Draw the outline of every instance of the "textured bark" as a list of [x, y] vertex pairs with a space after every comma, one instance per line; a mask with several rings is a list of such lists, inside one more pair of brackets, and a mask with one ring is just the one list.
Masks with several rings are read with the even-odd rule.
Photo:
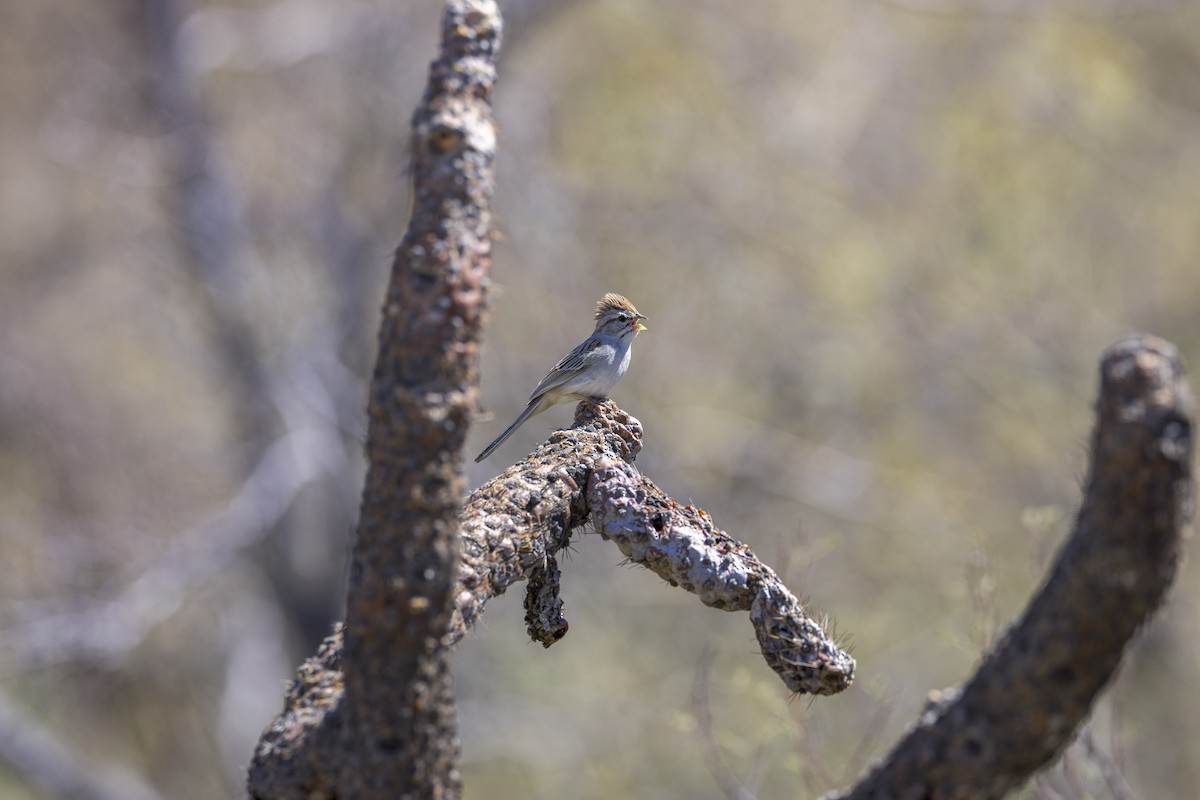
[[457, 744], [447, 635], [455, 573], [459, 501], [465, 493], [461, 452], [476, 400], [478, 341], [491, 252], [492, 163], [496, 140], [491, 104], [501, 24], [497, 5], [490, 0], [450, 0], [443, 20], [441, 50], [430, 69], [429, 85], [413, 117], [412, 166], [414, 204], [408, 230], [395, 255], [380, 328], [378, 356], [369, 395], [368, 468], [350, 574], [343, 654], [331, 639], [305, 666], [289, 693], [287, 710], [263, 735], [251, 766], [249, 788], [253, 797], [338, 797], [371, 798], [446, 797], [458, 795]]
[[671, 584], [696, 594], [705, 605], [729, 611], [748, 611], [764, 658], [793, 692], [829, 695], [846, 689], [853, 680], [855, 664], [804, 610], [797, 599], [747, 547], [716, 527], [704, 510], [672, 500], [632, 465], [643, 440], [641, 424], [611, 403], [579, 403], [572, 429], [556, 432], [531, 454], [473, 493], [462, 513], [463, 554], [451, 636], [457, 641], [477, 618], [486, 602], [520, 579], [527, 579], [526, 620], [531, 638], [548, 647], [568, 632], [558, 591], [559, 571], [553, 556], [568, 543], [572, 530], [587, 521], [634, 563], [642, 565]]
[[[766, 661], [795, 693], [831, 694], [847, 688], [853, 680], [855, 662], [830, 639], [771, 570], [746, 547], [715, 527], [707, 514], [694, 506], [682, 506], [664, 494], [632, 466], [642, 444], [641, 424], [611, 402], [578, 404], [573, 427], [556, 432], [530, 455], [472, 493], [459, 515], [460, 556], [450, 615], [444, 618], [446, 639], [457, 643], [481, 615], [488, 601], [522, 580], [526, 583], [526, 620], [530, 637], [548, 647], [568, 632], [558, 588], [560, 577], [555, 554], [567, 546], [574, 531], [589, 522], [604, 536], [614, 541], [626, 556], [717, 609], [748, 612]], [[257, 790], [267, 776], [287, 775], [286, 784], [311, 790], [316, 797], [335, 796], [351, 784], [336, 779], [328, 761], [344, 743], [339, 737], [351, 651], [342, 647], [349, 631], [341, 626], [301, 668], [286, 697], [285, 710], [259, 742], [250, 785], [256, 797], [297, 797]], [[443, 728], [443, 748], [453, 742], [453, 730]]]
[[[490, 261], [490, 201], [495, 135], [490, 106], [501, 21], [490, 0], [450, 0], [427, 92], [414, 117], [414, 208], [409, 230], [397, 251], [380, 333], [380, 352], [370, 394], [369, 467], [350, 579], [347, 620], [301, 668], [286, 697], [284, 711], [263, 734], [250, 769], [249, 790], [254, 798], [452, 797], [460, 793], [448, 648], [468, 631], [489, 599], [525, 579], [528, 633], [547, 647], [566, 634], [555, 555], [587, 520], [633, 560], [716, 608], [748, 611], [765, 658], [793, 691], [830, 694], [851, 684], [855, 662], [835, 646], [766, 565], [716, 526], [704, 511], [668, 498], [631, 465], [641, 447], [641, 425], [611, 403], [580, 403], [572, 430], [556, 432], [535, 452], [475, 492], [462, 510], [461, 450], [474, 400], [480, 314]], [[1176, 351], [1163, 341], [1142, 336], [1120, 342], [1104, 355], [1089, 482], [1074, 532], [1030, 607], [967, 684], [935, 701], [895, 750], [850, 791], [830, 797], [993, 798], [1005, 795], [1062, 749], [1119, 663], [1124, 646], [1159, 604], [1175, 574], [1182, 532], [1190, 519], [1192, 500], [1190, 408]]]
[[828, 798], [940, 800], [954, 798], [1000, 798], [1018, 787], [1063, 749], [1118, 666], [1127, 643], [1161, 603], [1176, 573], [1183, 536], [1194, 508], [1191, 404], [1177, 352], [1170, 343], [1151, 337], [1131, 337], [1110, 347], [1101, 359], [1097, 422], [1092, 436], [1090, 472], [1074, 531], [1060, 551], [1044, 583], [1023, 614], [964, 687], [940, 694], [891, 753], [852, 789]]
[[[895, 750], [854, 788], [834, 798], [998, 798], [1013, 790], [1060, 752], [1118, 666], [1124, 647], [1161, 601], [1176, 571], [1181, 540], [1192, 510], [1190, 403], [1175, 350], [1162, 340], [1145, 337], [1120, 342], [1105, 353], [1090, 476], [1075, 530], [1027, 611], [963, 689], [941, 693]], [[461, 513], [462, 550], [448, 636], [459, 641], [489, 601], [520, 580], [527, 580], [526, 617], [531, 637], [548, 647], [565, 634], [555, 554], [568, 544], [572, 530], [589, 522], [633, 560], [716, 608], [749, 611], [765, 658], [793, 691], [829, 694], [845, 688], [853, 678], [854, 661], [835, 647], [772, 573], [742, 545], [721, 532], [701, 509], [676, 504], [631, 466], [641, 447], [641, 425], [612, 404], [584, 402], [577, 407], [574, 427], [556, 432], [531, 454], [474, 492]], [[304, 669], [290, 692], [275, 742], [286, 750], [310, 735], [322, 736], [340, 694], [340, 631]]]
[[[1191, 404], [1174, 347], [1153, 337], [1137, 337], [1115, 344], [1103, 357], [1090, 475], [1076, 527], [1027, 611], [962, 689], [941, 693], [892, 753], [855, 787], [832, 798], [1002, 798], [1062, 751], [1116, 669], [1128, 642], [1161, 602], [1175, 574], [1183, 535], [1193, 511]], [[701, 509], [675, 504], [632, 467], [642, 440], [641, 424], [611, 403], [583, 403], [576, 410], [575, 426], [552, 434], [545, 444], [473, 493], [461, 514], [462, 548], [448, 638], [461, 639], [491, 599], [518, 582], [527, 581], [526, 617], [530, 636], [548, 647], [566, 634], [554, 555], [569, 543], [572, 529], [589, 522], [633, 560], [717, 608], [749, 610], [765, 659], [795, 692], [833, 693], [851, 684], [854, 662], [834, 645], [755, 555], [718, 529]], [[341, 693], [341, 631], [303, 669], [287, 695], [287, 710], [258, 751], [293, 753], [306, 738], [325, 736]]]

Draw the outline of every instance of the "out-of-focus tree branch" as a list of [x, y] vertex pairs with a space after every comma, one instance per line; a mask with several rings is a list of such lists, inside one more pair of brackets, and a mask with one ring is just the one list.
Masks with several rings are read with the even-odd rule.
[[0, 631], [0, 649], [8, 662], [30, 670], [72, 660], [110, 669], [120, 666], [151, 629], [175, 613], [190, 593], [206, 583], [270, 531], [287, 512], [302, 489], [318, 477], [347, 468], [340, 440], [322, 431], [296, 431], [267, 449], [240, 489], [224, 508], [175, 538], [156, 561], [109, 598], [90, 601], [85, 607], [56, 610], [33, 615], [26, 621]]
[[337, 675], [305, 668], [296, 686], [326, 688], [319, 718], [303, 720], [300, 728], [286, 713], [263, 736], [250, 771], [249, 790], [254, 797], [310, 797], [316, 792], [358, 797], [448, 796], [458, 793], [457, 746], [447, 635], [457, 552], [458, 507], [465, 488], [460, 455], [476, 400], [478, 341], [491, 253], [492, 162], [496, 141], [490, 101], [501, 34], [499, 10], [492, 0], [450, 0], [443, 18], [440, 54], [431, 65], [427, 89], [413, 117], [412, 166], [414, 203], [409, 228], [395, 255], [379, 335], [379, 350], [369, 395], [368, 466], [349, 584], [344, 652]]
[[173, 206], [181, 222], [178, 229], [182, 265], [200, 290], [201, 306], [211, 322], [211, 334], [219, 360], [237, 394], [241, 431], [249, 439], [270, 438], [279, 426], [274, 414], [272, 389], [249, 321], [242, 310], [248, 263], [241, 197], [230, 181], [228, 171], [198, 95], [197, 77], [190, 71], [181, 50], [179, 30], [185, 10], [182, 0], [136, 0], [136, 9], [153, 89], [154, 108], [168, 132], [170, 169], [174, 176]]
[[1119, 665], [1125, 646], [1161, 603], [1178, 567], [1182, 537], [1193, 515], [1192, 406], [1175, 346], [1154, 337], [1136, 336], [1115, 343], [1101, 358], [1097, 420], [1091, 442], [1091, 464], [1083, 500], [1074, 528], [1042, 586], [1023, 614], [963, 687], [938, 694], [901, 742], [853, 788], [828, 798], [1002, 798], [1062, 751]]
[[160, 800], [161, 796], [137, 777], [125, 771], [83, 762], [74, 748], [61, 740], [31, 716], [22, 712], [4, 695], [0, 694], [0, 757], [32, 785], [38, 787], [46, 796], [74, 800]]

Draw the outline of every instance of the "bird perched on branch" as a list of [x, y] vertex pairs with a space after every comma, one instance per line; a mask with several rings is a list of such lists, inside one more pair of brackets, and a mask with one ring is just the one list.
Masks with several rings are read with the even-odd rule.
[[573, 399], [603, 400], [625, 374], [630, 364], [632, 342], [638, 333], [647, 329], [640, 321], [646, 319], [624, 296], [609, 292], [599, 301], [595, 314], [595, 328], [591, 336], [559, 361], [532, 392], [527, 406], [514, 422], [474, 460], [478, 463], [487, 457], [531, 417], [558, 403]]

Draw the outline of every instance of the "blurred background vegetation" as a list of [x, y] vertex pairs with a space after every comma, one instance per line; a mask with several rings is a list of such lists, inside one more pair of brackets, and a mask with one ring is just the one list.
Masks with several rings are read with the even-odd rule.
[[[519, 594], [498, 599], [456, 654], [467, 798], [717, 798], [730, 777], [764, 798], [811, 796], [849, 781], [898, 737], [931, 691], [960, 682], [1032, 591], [1070, 523], [1084, 470], [1098, 353], [1121, 334], [1145, 330], [1170, 339], [1200, 365], [1200, 6], [1175, 0], [882, 0], [875, 2], [680, 0], [511, 0], [499, 90], [498, 243], [482, 377], [488, 418], [472, 434], [471, 456], [507, 423], [554, 359], [589, 332], [592, 305], [605, 290], [626, 293], [651, 320], [615, 399], [645, 424], [642, 470], [679, 499], [695, 501], [764, 558], [848, 639], [860, 665], [856, 686], [838, 698], [791, 699], [758, 655], [750, 626], [623, 564], [616, 550], [585, 530], [563, 569], [570, 636], [548, 651], [526, 641]], [[282, 686], [336, 618], [361, 479], [364, 396], [388, 257], [405, 227], [407, 124], [437, 42], [438, 1], [243, 0], [232, 2], [42, 0], [0, 4], [0, 553], [0, 796], [20, 799], [78, 795], [46, 777], [47, 765], [152, 798], [237, 798], [254, 740], [281, 704]], [[1189, 699], [1200, 686], [1200, 585], [1185, 567], [1167, 609], [1141, 638], [1082, 741], [1027, 797], [1112, 796], [1101, 773], [1115, 765], [1138, 797], [1187, 797], [1200, 782], [1200, 722]], [[572, 416], [564, 406], [534, 420], [468, 477], [477, 486]]]

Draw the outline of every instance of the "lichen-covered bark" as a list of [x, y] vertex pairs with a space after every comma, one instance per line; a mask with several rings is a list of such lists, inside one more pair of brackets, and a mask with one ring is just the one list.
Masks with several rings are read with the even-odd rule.
[[854, 679], [855, 663], [805, 611], [795, 595], [785, 587], [771, 568], [758, 559], [748, 547], [719, 529], [708, 514], [694, 505], [680, 505], [629, 464], [612, 460], [598, 462], [589, 479], [588, 501], [596, 528], [633, 562], [645, 566], [672, 585], [696, 594], [705, 605], [729, 611], [748, 611], [764, 658], [792, 692], [831, 695], [848, 688]]
[[465, 490], [461, 454], [476, 400], [478, 344], [484, 293], [491, 257], [491, 202], [495, 130], [490, 103], [501, 31], [497, 7], [489, 0], [449, 2], [443, 22], [442, 52], [433, 63], [426, 93], [414, 116], [412, 157], [414, 208], [408, 231], [396, 252], [380, 328], [379, 351], [369, 397], [368, 468], [350, 574], [345, 639], [339, 789], [344, 795], [362, 798], [426, 797], [458, 793], [457, 744], [447, 638], [457, 545], [458, 507]]
[[451, 637], [460, 638], [482, 611], [484, 604], [518, 580], [527, 579], [526, 618], [530, 637], [548, 647], [567, 633], [558, 588], [560, 573], [554, 555], [567, 544], [572, 529], [588, 521], [634, 563], [641, 564], [672, 584], [697, 595], [704, 604], [728, 611], [748, 611], [764, 658], [793, 692], [831, 695], [848, 687], [854, 678], [854, 660], [831, 640], [772, 571], [744, 545], [716, 527], [710, 516], [696, 506], [678, 504], [632, 466], [641, 447], [642, 425], [611, 402], [584, 402], [578, 405], [573, 428], [556, 432], [531, 454], [473, 493], [462, 513], [463, 554]]
[[494, 0], [450, 0], [444, 15], [440, 53], [431, 66], [427, 90], [414, 115], [411, 162], [414, 202], [409, 228], [395, 254], [379, 335], [379, 351], [369, 394], [368, 467], [352, 561], [340, 672], [336, 637], [303, 667], [284, 714], [264, 733], [251, 767], [249, 790], [257, 798], [344, 797], [367, 798], [444, 797], [458, 794], [457, 749], [448, 642], [457, 551], [458, 507], [465, 490], [460, 456], [476, 400], [478, 339], [491, 255], [492, 230], [490, 212], [495, 133], [491, 102], [502, 23]]
[[1022, 615], [963, 688], [940, 694], [890, 754], [853, 788], [828, 798], [938, 800], [1004, 797], [1062, 750], [1119, 664], [1126, 645], [1162, 601], [1175, 575], [1184, 531], [1190, 522], [1194, 500], [1191, 403], [1176, 348], [1163, 340], [1146, 336], [1129, 338], [1110, 347], [1101, 359], [1097, 422], [1092, 436], [1090, 472], [1074, 531], [1062, 548], [1043, 585]]
[[546, 560], [568, 544], [572, 530], [586, 521], [588, 512], [585, 494], [589, 476], [597, 459], [606, 458], [632, 462], [641, 448], [642, 425], [611, 402], [596, 404], [584, 401], [577, 406], [574, 425], [568, 430], [557, 431], [532, 453], [472, 493], [461, 514], [462, 551], [451, 636], [455, 642], [462, 637], [478, 617], [487, 601], [518, 581], [532, 579], [526, 606], [533, 619], [527, 619], [533, 637], [547, 646], [560, 638], [567, 628], [557, 601], [558, 567]]

